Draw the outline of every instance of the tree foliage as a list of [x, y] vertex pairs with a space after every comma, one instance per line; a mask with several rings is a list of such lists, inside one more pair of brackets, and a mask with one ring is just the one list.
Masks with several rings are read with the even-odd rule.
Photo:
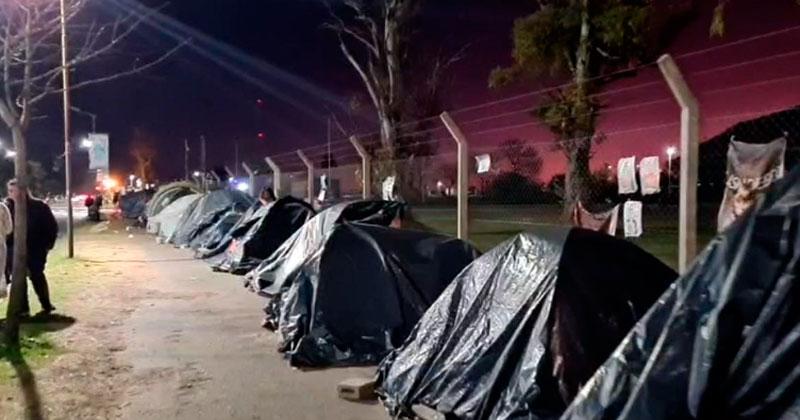
[[594, 95], [623, 70], [629, 69], [646, 57], [652, 48], [648, 31], [652, 4], [650, 0], [607, 0], [599, 1], [579, 0], [542, 0], [538, 11], [515, 22], [513, 30], [513, 63], [510, 67], [494, 69], [490, 77], [490, 86], [497, 87], [519, 80], [548, 74], [552, 76], [568, 76], [571, 83], [554, 89], [546, 99], [534, 107], [533, 114], [545, 124], [555, 136], [557, 147], [564, 152], [568, 165], [564, 190], [565, 214], [570, 212], [575, 203], [588, 193], [592, 176], [589, 167], [593, 144], [597, 142], [596, 126], [602, 105]]
[[519, 174], [534, 182], [540, 175], [543, 163], [543, 160], [537, 148], [519, 139], [508, 139], [500, 144], [500, 149], [503, 159], [508, 162], [512, 172]]

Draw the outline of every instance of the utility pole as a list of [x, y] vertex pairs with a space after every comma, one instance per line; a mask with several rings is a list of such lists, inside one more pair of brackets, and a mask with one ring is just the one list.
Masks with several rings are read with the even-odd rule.
[[64, 148], [65, 170], [65, 185], [67, 204], [67, 258], [74, 258], [74, 244], [72, 194], [71, 175], [70, 106], [69, 74], [68, 57], [68, 47], [66, 13], [66, 0], [60, 0], [61, 50], [63, 104], [64, 122]]
[[184, 162], [185, 180], [188, 181], [190, 180], [190, 149], [188, 139], [184, 139]]
[[206, 139], [204, 135], [200, 135], [201, 143], [201, 158], [200, 156], [201, 164], [201, 168], [205, 177], [207, 171], [206, 160]]
[[239, 153], [239, 143], [238, 139], [234, 139], [235, 162], [234, 171], [235, 171], [234, 176], [234, 177], [238, 179], [239, 175], [239, 168], [240, 164]]

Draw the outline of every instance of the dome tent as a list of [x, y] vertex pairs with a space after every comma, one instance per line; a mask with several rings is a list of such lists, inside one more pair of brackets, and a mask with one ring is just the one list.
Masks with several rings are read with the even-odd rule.
[[331, 231], [318, 251], [309, 256], [281, 287], [280, 309], [278, 326], [283, 342], [281, 347], [292, 365], [313, 367], [369, 364], [378, 362], [396, 346], [400, 345], [425, 311], [457, 274], [477, 256], [478, 252], [469, 244], [460, 240], [419, 231], [402, 230], [360, 223], [341, 223]]
[[678, 275], [670, 268], [629, 242], [599, 233], [580, 229], [552, 228], [533, 233], [524, 233], [498, 246], [474, 262], [461, 273], [427, 311], [403, 345], [384, 359], [379, 369], [379, 393], [391, 414], [396, 416], [411, 415], [413, 405], [425, 405], [449, 417], [477, 419], [555, 418], [560, 415], [579, 387], [605, 359], [630, 328]]
[[194, 184], [187, 182], [174, 182], [160, 187], [149, 201], [145, 210], [145, 217], [149, 218], [157, 215], [167, 207], [181, 197], [194, 194], [200, 194], [202, 191]]
[[257, 292], [276, 284], [278, 289], [288, 275], [300, 267], [304, 260], [321, 246], [328, 233], [332, 231], [335, 226], [346, 221], [389, 226], [395, 221], [403, 218], [405, 211], [405, 204], [393, 201], [360, 201], [340, 203], [323, 210], [306, 223], [255, 269], [248, 273], [248, 285]]
[[754, 209], [711, 242], [688, 271], [665, 293], [588, 382], [562, 418], [569, 419], [699, 419], [703, 418], [736, 419], [746, 418], [761, 419], [796, 418], [800, 404], [800, 388], [798, 339], [800, 331], [800, 286], [797, 281], [800, 258], [800, 170], [795, 169], [783, 180], [773, 186]]
[[230, 244], [224, 253], [211, 264], [215, 270], [230, 272], [236, 274], [244, 274], [256, 267], [263, 260], [268, 257], [285, 241], [289, 238], [311, 218], [316, 214], [312, 207], [304, 201], [288, 196], [259, 209], [233, 233]]
[[174, 201], [156, 215], [148, 218], [147, 223], [147, 231], [158, 236], [162, 239], [166, 239], [172, 236], [179, 224], [185, 214], [192, 211], [203, 194], [191, 194], [180, 197]]
[[208, 192], [201, 197], [192, 211], [184, 214], [177, 228], [168, 241], [176, 246], [183, 247], [189, 246], [194, 239], [207, 229], [211, 227], [224, 215], [232, 210], [242, 212], [253, 204], [254, 199], [243, 192], [226, 189], [220, 189]]

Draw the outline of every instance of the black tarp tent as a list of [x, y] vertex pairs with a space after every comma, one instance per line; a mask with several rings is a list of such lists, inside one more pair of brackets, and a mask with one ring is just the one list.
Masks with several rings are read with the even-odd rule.
[[591, 376], [637, 320], [678, 275], [674, 271], [631, 243], [600, 233], [574, 228], [544, 228], [536, 233], [524, 233], [496, 247], [466, 268], [425, 314], [402, 347], [388, 355], [379, 368], [379, 393], [391, 414], [397, 416], [410, 415], [413, 405], [426, 406], [453, 418], [474, 419], [544, 419], [558, 417], [575, 394], [580, 384]]
[[457, 274], [477, 256], [477, 251], [467, 243], [453, 238], [417, 231], [395, 229], [381, 226], [357, 223], [343, 223], [336, 226], [326, 237], [322, 246], [305, 260], [301, 267], [291, 275], [281, 290], [278, 330], [283, 340], [281, 347], [292, 365], [310, 367], [354, 365], [377, 363], [392, 349], [400, 345], [425, 311]]
[[[219, 258], [212, 262], [213, 269], [239, 274], [244, 274], [256, 267], [266, 258], [276, 251], [281, 244], [289, 238], [311, 218], [316, 214], [312, 207], [304, 201], [290, 196], [286, 196], [254, 213], [243, 236], [233, 236], [227, 249]], [[237, 233], [241, 230], [237, 229]]]
[[139, 219], [145, 216], [148, 203], [154, 195], [153, 190], [144, 190], [142, 191], [130, 192], [120, 196], [118, 205], [123, 217], [124, 218], [134, 220]]
[[278, 291], [288, 275], [297, 270], [309, 255], [315, 252], [323, 243], [328, 233], [332, 231], [335, 226], [345, 221], [388, 226], [394, 222], [402, 220], [405, 214], [405, 204], [395, 201], [365, 200], [336, 204], [322, 211], [307, 222], [256, 268], [247, 275], [247, 285], [257, 292], [275, 285], [274, 289]]
[[[251, 227], [265, 215], [271, 203], [265, 207], [261, 202], [256, 201], [243, 215], [238, 216], [232, 225], [228, 225], [235, 217], [229, 214], [230, 220], [223, 220], [210, 232], [204, 235], [201, 246], [197, 250], [196, 257], [203, 259], [210, 259], [225, 252], [233, 239], [243, 237]], [[212, 265], [217, 264], [222, 261], [222, 257], [214, 260], [209, 261]]]
[[702, 252], [691, 269], [669, 289], [640, 321], [584, 388], [564, 415], [565, 419], [787, 419], [800, 416], [800, 284], [797, 280], [800, 257], [800, 168], [771, 189], [757, 208], [718, 237]]
[[223, 216], [231, 211], [243, 212], [253, 204], [254, 199], [243, 192], [227, 189], [221, 189], [208, 192], [199, 199], [192, 209], [184, 214], [177, 228], [168, 241], [177, 246], [183, 247], [188, 246], [207, 229], [213, 226]]

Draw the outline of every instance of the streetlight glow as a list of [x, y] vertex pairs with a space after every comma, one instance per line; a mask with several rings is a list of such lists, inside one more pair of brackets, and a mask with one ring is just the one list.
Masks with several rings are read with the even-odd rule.
[[10, 159], [16, 157], [16, 152], [12, 150], [6, 150], [5, 157]]
[[80, 146], [81, 148], [88, 149], [92, 148], [93, 144], [93, 142], [87, 138], [82, 140]]
[[668, 146], [666, 150], [666, 153], [669, 158], [672, 159], [672, 157], [676, 155], [677, 151], [676, 147], [672, 146]]

